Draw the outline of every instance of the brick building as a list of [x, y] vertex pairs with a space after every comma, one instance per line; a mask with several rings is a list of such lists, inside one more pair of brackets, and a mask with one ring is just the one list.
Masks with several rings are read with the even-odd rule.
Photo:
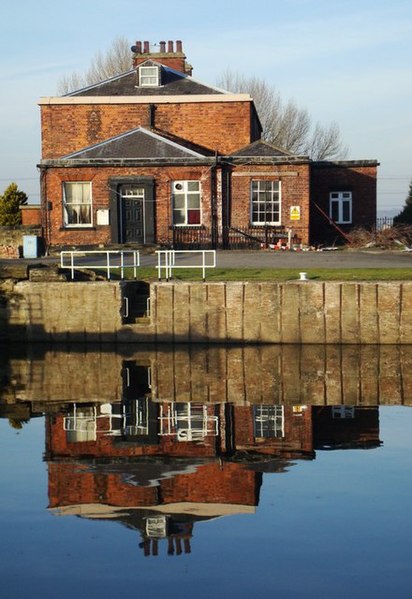
[[137, 42], [133, 49], [133, 68], [128, 72], [61, 97], [49, 97], [40, 99], [41, 113], [42, 159], [40, 164], [42, 225], [46, 242], [48, 246], [85, 246], [121, 244], [160, 244], [188, 247], [234, 247], [246, 243], [273, 242], [293, 237], [304, 244], [323, 241], [340, 236], [332, 221], [343, 231], [359, 225], [374, 226], [376, 217], [376, 161], [314, 162], [307, 156], [297, 156], [269, 144], [261, 139], [262, 128], [252, 98], [247, 94], [233, 94], [202, 83], [193, 78], [180, 42], [159, 43], [160, 51], [152, 52], [148, 42]]

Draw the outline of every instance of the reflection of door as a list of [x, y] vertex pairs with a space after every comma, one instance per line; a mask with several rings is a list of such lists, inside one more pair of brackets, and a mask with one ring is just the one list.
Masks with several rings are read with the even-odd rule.
[[121, 188], [121, 242], [125, 243], [129, 242], [146, 243], [145, 232], [145, 221], [144, 188], [133, 185], [123, 185]]

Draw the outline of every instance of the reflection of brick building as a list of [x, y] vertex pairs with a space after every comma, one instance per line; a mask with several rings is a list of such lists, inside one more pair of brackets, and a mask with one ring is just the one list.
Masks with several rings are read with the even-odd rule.
[[380, 445], [379, 434], [379, 413], [377, 407], [365, 407], [343, 406], [336, 406], [312, 407], [313, 417], [314, 445], [314, 449], [351, 449], [372, 448]]
[[66, 412], [46, 419], [46, 454], [49, 476], [49, 506], [61, 513], [101, 519], [113, 518], [141, 532], [143, 539], [141, 545], [146, 555], [157, 555], [159, 539], [168, 539], [168, 553], [189, 552], [194, 521], [238, 513], [252, 513], [258, 504], [263, 472], [283, 472], [292, 460], [314, 458], [314, 448], [379, 446], [378, 408], [319, 407], [266, 405], [249, 406], [229, 404], [154, 403], [145, 398], [135, 400], [127, 399], [117, 404], [74, 405]]

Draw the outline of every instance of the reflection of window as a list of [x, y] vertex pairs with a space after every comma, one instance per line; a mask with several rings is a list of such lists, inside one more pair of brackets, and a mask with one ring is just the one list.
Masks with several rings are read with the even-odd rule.
[[173, 436], [179, 441], [200, 441], [209, 435], [216, 436], [218, 433], [218, 417], [213, 415], [208, 414], [208, 409], [206, 405], [180, 402], [178, 403], [172, 403], [166, 407], [161, 406], [159, 419], [160, 421], [160, 436]]
[[280, 438], [284, 437], [284, 411], [283, 406], [271, 405], [256, 405], [254, 408], [254, 438]]
[[92, 207], [91, 182], [65, 182], [63, 185], [64, 198], [63, 196], [64, 214], [64, 222], [65, 226], [88, 226], [92, 225]]
[[156, 66], [141, 66], [139, 69], [139, 80], [140, 86], [159, 86], [159, 68]]
[[200, 194], [200, 181], [175, 181], [173, 184], [173, 192], [172, 196], [173, 202], [173, 225], [201, 225]]
[[167, 520], [167, 516], [163, 515], [158, 516], [151, 516], [146, 518], [146, 535], [151, 538], [165, 538], [167, 535], [167, 526], [168, 522]]
[[343, 405], [339, 406], [333, 406], [332, 409], [332, 418], [335, 419], [351, 419], [355, 418], [355, 408], [352, 406], [346, 406]]
[[277, 225], [281, 223], [280, 210], [280, 181], [269, 181], [257, 180], [251, 182], [251, 221], [253, 225], [266, 224]]
[[329, 215], [331, 219], [335, 222], [339, 224], [346, 224], [352, 222], [352, 193], [347, 191], [343, 192], [330, 192], [330, 200]]

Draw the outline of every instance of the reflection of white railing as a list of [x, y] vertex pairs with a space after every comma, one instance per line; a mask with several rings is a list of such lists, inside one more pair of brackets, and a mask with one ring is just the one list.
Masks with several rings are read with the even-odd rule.
[[[216, 268], [216, 250], [160, 250], [156, 252], [158, 256], [158, 262], [157, 266], [158, 274], [158, 279], [161, 280], [162, 276], [162, 271], [164, 270], [166, 281], [173, 277], [173, 270], [185, 268], [202, 269], [202, 277], [205, 281], [206, 271], [207, 268]], [[176, 257], [193, 257], [195, 258], [195, 262], [179, 264], [176, 263]], [[196, 258], [200, 258], [200, 264], [196, 259]], [[211, 260], [207, 260], [210, 255]]]
[[[139, 251], [133, 250], [113, 250], [77, 251], [64, 251], [60, 252], [60, 264], [61, 268], [68, 268], [71, 272], [71, 278], [74, 279], [74, 274], [75, 270], [90, 269], [101, 269], [106, 270], [108, 279], [110, 279], [112, 269], [120, 270], [121, 279], [124, 279], [124, 268], [133, 268], [134, 278], [137, 279], [137, 269], [140, 265], [140, 256]], [[91, 264], [87, 264], [83, 262], [78, 262], [78, 259], [83, 258], [90, 255], [98, 259], [94, 261], [90, 260]], [[103, 265], [101, 258], [104, 258]]]
[[207, 436], [218, 436], [218, 417], [213, 415], [208, 414], [206, 405], [199, 404], [183, 403], [178, 402], [169, 404], [166, 409], [161, 405], [159, 418], [160, 424], [160, 436], [173, 436], [179, 441], [201, 441]]
[[132, 404], [127, 408], [122, 404], [101, 404], [97, 406], [86, 406], [74, 404], [71, 413], [64, 417], [63, 424], [64, 430], [69, 433], [74, 433], [73, 438], [78, 441], [95, 440], [97, 434], [113, 436], [128, 435], [132, 436], [148, 434], [148, 415], [147, 398], [135, 399]]

